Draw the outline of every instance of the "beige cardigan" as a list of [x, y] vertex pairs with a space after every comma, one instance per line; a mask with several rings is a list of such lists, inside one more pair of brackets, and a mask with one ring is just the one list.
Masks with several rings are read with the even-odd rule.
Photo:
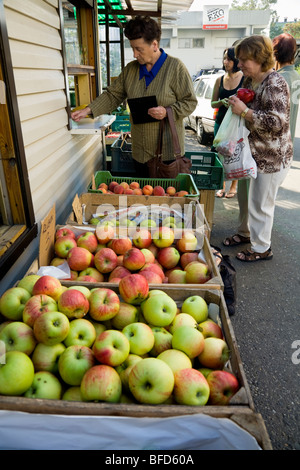
[[[196, 106], [197, 100], [194, 93], [193, 84], [185, 65], [178, 59], [168, 55], [166, 59], [158, 73], [146, 89], [145, 78], [139, 79], [139, 63], [135, 60], [129, 63], [122, 71], [118, 78], [98, 97], [89, 105], [92, 111], [94, 117], [104, 114], [108, 114], [115, 110], [126, 98], [133, 98], [156, 95], [158, 105], [172, 108], [182, 153], [184, 155], [184, 131], [183, 118], [192, 113]], [[155, 156], [158, 141], [159, 123], [155, 122], [135, 125], [131, 119], [132, 154], [133, 158], [143, 164]], [[168, 125], [163, 142], [163, 160], [172, 160], [174, 157], [171, 136]]]

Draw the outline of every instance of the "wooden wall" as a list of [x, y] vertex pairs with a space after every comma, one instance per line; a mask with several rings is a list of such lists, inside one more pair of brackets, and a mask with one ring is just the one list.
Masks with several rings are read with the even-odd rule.
[[[75, 194], [85, 192], [93, 173], [102, 167], [102, 142], [100, 136], [71, 135], [68, 129], [68, 117], [66, 109], [66, 97], [64, 77], [58, 0], [4, 0], [5, 14], [11, 52], [25, 151], [36, 221], [40, 227], [40, 223], [55, 203], [57, 223], [62, 224], [67, 220]], [[32, 260], [32, 253], [37, 253], [38, 243], [35, 239], [34, 248], [30, 247], [22, 256], [21, 266], [14, 266], [2, 283], [8, 284], [17, 272]]]

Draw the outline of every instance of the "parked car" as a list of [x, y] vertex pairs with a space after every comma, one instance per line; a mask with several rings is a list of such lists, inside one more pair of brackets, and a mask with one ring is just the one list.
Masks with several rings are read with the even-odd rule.
[[224, 74], [224, 71], [220, 71], [213, 74], [208, 74], [202, 75], [194, 81], [194, 88], [198, 103], [193, 113], [187, 117], [184, 121], [186, 127], [189, 127], [197, 133], [197, 138], [198, 142], [204, 144], [214, 135], [214, 124], [218, 109], [211, 107], [211, 100], [214, 86], [217, 79], [220, 75]]
[[201, 69], [195, 73], [192, 77], [193, 82], [196, 78], [197, 78], [203, 75], [213, 74], [222, 71], [222, 69], [218, 68], [214, 68], [210, 69]]

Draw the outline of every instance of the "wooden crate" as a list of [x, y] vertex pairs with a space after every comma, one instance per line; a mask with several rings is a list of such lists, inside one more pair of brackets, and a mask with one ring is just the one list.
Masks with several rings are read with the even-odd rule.
[[[222, 291], [192, 289], [187, 288], [181, 290], [164, 286], [160, 289], [166, 292], [180, 305], [189, 295], [201, 295], [208, 303], [213, 303], [219, 305], [219, 316], [225, 339], [231, 351], [231, 355], [228, 367], [235, 374], [239, 381], [241, 387], [228, 406], [186, 406], [174, 404], [157, 405], [129, 404], [91, 403], [56, 400], [47, 400], [18, 397], [0, 396], [0, 410], [18, 411], [28, 413], [87, 416], [115, 416], [164, 418], [174, 416], [181, 416], [195, 414], [202, 414], [221, 419], [227, 418], [231, 420], [254, 437], [261, 448], [265, 450], [271, 450], [272, 446], [263, 420], [260, 414], [255, 411], [253, 402], [241, 360], [236, 340]], [[110, 286], [115, 292], [119, 293], [117, 286]]]

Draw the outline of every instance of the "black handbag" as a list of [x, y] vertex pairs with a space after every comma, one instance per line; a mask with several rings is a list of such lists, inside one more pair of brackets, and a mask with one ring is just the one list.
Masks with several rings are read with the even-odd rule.
[[[155, 157], [149, 161], [147, 163], [150, 178], [165, 178], [174, 179], [180, 173], [185, 173], [190, 174], [190, 171], [192, 164], [191, 160], [183, 155], [181, 153], [177, 131], [175, 125], [172, 109], [167, 106], [167, 118], [160, 121], [158, 144]], [[164, 129], [168, 121], [171, 130], [174, 154], [175, 159], [169, 163], [162, 161], [162, 145]]]

